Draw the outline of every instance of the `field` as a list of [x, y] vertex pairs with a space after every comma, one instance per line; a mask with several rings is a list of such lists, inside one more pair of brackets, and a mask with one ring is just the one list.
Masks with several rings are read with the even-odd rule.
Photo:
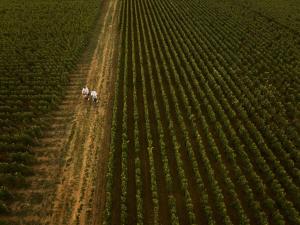
[[120, 48], [112, 133], [111, 153], [109, 165], [106, 208], [106, 224], [288, 224], [299, 224], [299, 127], [296, 127], [299, 101], [299, 33], [288, 29], [278, 23], [236, 5], [217, 1], [137, 0], [122, 1], [120, 25], [122, 46]]
[[253, 12], [260, 14], [260, 16], [265, 16], [269, 20], [274, 20], [289, 29], [291, 29], [298, 32], [299, 34], [300, 26], [299, 3], [297, 0], [281, 1], [283, 0], [265, 0], [261, 1], [257, 0], [238, 0], [234, 3], [240, 5], [247, 8]]
[[[100, 159], [106, 161], [105, 148], [109, 143], [109, 127], [111, 104], [113, 94], [110, 90], [114, 79], [113, 72], [115, 42], [119, 39], [114, 25], [117, 1], [100, 1], [96, 0], [82, 1], [50, 1], [46, 0], [26, 1], [1, 1], [1, 47], [4, 46], [0, 59], [1, 71], [1, 117], [0, 136], [1, 162], [0, 167], [1, 205], [0, 224], [26, 224], [30, 225], [47, 224], [88, 224], [97, 219], [91, 216], [99, 214], [96, 209], [101, 208], [101, 203], [95, 195], [101, 197], [101, 186], [105, 187], [104, 176], [98, 178], [97, 174], [105, 174], [105, 163], [99, 166]], [[84, 84], [98, 91], [100, 104], [94, 106], [82, 100], [81, 91]]]
[[[300, 30], [299, 21], [300, 3], [294, 0], [260, 0], [99, 0], [64, 0], [6, 1], [0, 1], [0, 100], [0, 224], [56, 225], [145, 224], [274, 225], [300, 225], [300, 120]], [[86, 84], [98, 92], [99, 103], [94, 105], [81, 99], [81, 87]]]

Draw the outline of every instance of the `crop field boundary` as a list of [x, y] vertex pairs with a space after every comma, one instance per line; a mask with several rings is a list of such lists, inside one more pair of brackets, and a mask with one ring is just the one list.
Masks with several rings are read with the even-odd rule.
[[[55, 111], [45, 117], [51, 124], [42, 137], [38, 146], [33, 148], [32, 152], [36, 155], [37, 162], [33, 167], [34, 175], [28, 178], [29, 187], [18, 190], [16, 194], [23, 201], [16, 201], [13, 206], [14, 213], [0, 217], [11, 224], [100, 224], [105, 198], [105, 171], [109, 149], [111, 116], [115, 74], [115, 60], [117, 36], [117, 18], [118, 1], [112, 1], [102, 0], [99, 17], [91, 34], [89, 45], [85, 49], [76, 70], [69, 75], [69, 84], [66, 88], [65, 96], [61, 103]], [[81, 96], [81, 88], [86, 84], [90, 89], [98, 91], [98, 102], [95, 106], [91, 101], [85, 101]]]

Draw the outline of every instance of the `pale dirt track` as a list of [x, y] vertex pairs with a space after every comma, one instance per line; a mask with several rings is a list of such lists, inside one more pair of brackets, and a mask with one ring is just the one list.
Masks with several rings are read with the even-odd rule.
[[[35, 175], [29, 178], [30, 188], [15, 191], [24, 200], [13, 203], [12, 207], [17, 215], [9, 215], [1, 218], [14, 224], [49, 225], [78, 225], [101, 224], [105, 201], [105, 180], [106, 168], [108, 161], [113, 94], [116, 69], [117, 29], [117, 0], [102, 0], [100, 19], [97, 24], [100, 28], [99, 35], [94, 37], [95, 47], [87, 51], [92, 51], [92, 59], [79, 64], [77, 69], [70, 77], [70, 84], [67, 89], [65, 98], [59, 108], [50, 116], [51, 125], [42, 139], [39, 147], [34, 148], [33, 152], [37, 155], [38, 162], [33, 167]], [[99, 102], [95, 105], [81, 97], [81, 88], [86, 83], [89, 88], [97, 91]]]
[[[80, 99], [75, 111], [75, 115], [72, 126], [69, 132], [69, 136], [66, 141], [67, 145], [65, 159], [66, 163], [61, 171], [61, 178], [55, 194], [53, 210], [51, 215], [45, 222], [52, 225], [95, 224], [95, 220], [99, 225], [101, 222], [101, 213], [103, 209], [105, 195], [105, 191], [98, 191], [105, 189], [105, 171], [108, 159], [108, 153], [110, 130], [110, 124], [112, 101], [114, 74], [116, 70], [114, 60], [116, 34], [115, 21], [117, 5], [117, 0], [109, 1], [104, 17], [101, 30], [97, 46], [93, 55], [92, 61], [89, 68], [86, 82], [89, 88], [97, 91], [99, 102], [95, 105]], [[93, 206], [99, 206], [102, 208], [96, 208]], [[100, 203], [94, 200], [102, 201]]]

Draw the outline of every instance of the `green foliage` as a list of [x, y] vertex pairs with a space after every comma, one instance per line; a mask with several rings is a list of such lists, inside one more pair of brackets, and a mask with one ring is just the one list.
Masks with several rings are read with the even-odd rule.
[[9, 154], [9, 161], [12, 161], [18, 163], [22, 163], [26, 165], [28, 165], [32, 164], [36, 162], [36, 160], [34, 156], [28, 152], [15, 152], [17, 153], [13, 153]]
[[5, 186], [1, 186], [0, 189], [0, 200], [4, 200], [2, 201], [8, 200], [12, 200], [13, 198], [13, 196], [8, 190]]
[[[65, 87], [68, 83], [68, 74], [74, 68], [87, 44], [91, 32], [99, 13], [99, 0], [62, 1], [58, 0], [2, 0], [0, 4], [0, 41], [1, 45], [0, 58], [0, 147], [1, 154], [0, 175], [0, 185], [17, 188], [27, 186], [24, 176], [33, 175], [29, 165], [35, 162], [33, 155], [28, 153], [31, 147], [37, 144], [37, 138], [41, 137], [45, 123], [41, 118], [59, 104], [63, 96]], [[4, 212], [8, 210], [4, 201], [0, 210]], [[5, 193], [2, 189], [1, 195]]]
[[0, 214], [5, 214], [9, 213], [9, 209], [8, 208], [4, 202], [0, 201]]
[[[128, 223], [134, 220], [127, 214], [131, 207], [136, 206], [138, 224], [141, 224], [145, 215], [141, 203], [143, 190], [150, 189], [152, 201], [144, 203], [152, 206], [153, 214], [150, 218], [154, 224], [159, 224], [161, 209], [160, 200], [168, 201], [168, 220], [173, 224], [178, 224], [182, 220], [190, 224], [201, 222], [209, 224], [275, 224], [299, 224], [299, 158], [298, 147], [299, 131], [295, 123], [298, 106], [295, 100], [296, 91], [299, 87], [299, 76], [293, 64], [299, 55], [288, 41], [291, 36], [296, 44], [299, 38], [290, 30], [277, 24], [269, 25], [269, 19], [249, 12], [227, 1], [196, 1], [165, 0], [159, 1], [123, 0], [121, 5], [120, 30], [120, 40], [117, 78], [111, 146], [112, 150], [108, 172], [106, 224], [110, 223], [113, 216], [120, 217], [122, 223]], [[121, 213], [113, 209], [112, 200], [120, 196]], [[121, 158], [121, 171], [116, 171], [112, 161]], [[135, 201], [128, 201], [129, 191], [135, 192]], [[150, 173], [150, 179], [145, 181], [140, 172]], [[129, 190], [129, 181], [135, 181], [135, 190]], [[120, 189], [120, 193], [112, 191], [114, 185]], [[134, 163], [134, 174], [129, 171]]]

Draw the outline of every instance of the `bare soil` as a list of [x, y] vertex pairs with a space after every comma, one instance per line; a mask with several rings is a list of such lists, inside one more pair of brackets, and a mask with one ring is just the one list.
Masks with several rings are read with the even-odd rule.
[[[11, 203], [15, 213], [0, 218], [13, 224], [25, 224], [74, 225], [101, 224], [105, 201], [105, 175], [109, 152], [110, 132], [114, 83], [116, 73], [117, 27], [117, 0], [102, 0], [101, 13], [96, 29], [98, 33], [86, 51], [83, 56], [91, 59], [83, 59], [74, 73], [70, 74], [70, 84], [67, 88], [66, 95], [58, 109], [49, 116], [50, 125], [41, 141], [40, 145], [32, 150], [37, 157], [37, 162], [33, 167], [35, 174], [27, 180], [31, 187], [16, 191], [16, 196], [22, 200]], [[92, 90], [96, 90], [98, 94], [98, 103], [93, 103], [82, 98], [81, 89], [85, 84]]]
[[61, 177], [55, 194], [53, 210], [51, 215], [44, 221], [50, 224], [100, 224], [105, 198], [105, 171], [108, 159], [110, 134], [110, 130], [113, 88], [112, 87], [116, 70], [114, 61], [116, 36], [115, 19], [117, 5], [117, 1], [110, 1], [107, 3], [105, 15], [103, 19], [102, 28], [99, 38], [88, 73], [86, 84], [92, 89], [97, 91], [99, 98], [99, 102], [95, 104], [80, 99], [76, 109], [72, 127], [69, 131], [69, 137], [66, 142], [67, 146], [65, 157], [66, 162], [61, 171]]

